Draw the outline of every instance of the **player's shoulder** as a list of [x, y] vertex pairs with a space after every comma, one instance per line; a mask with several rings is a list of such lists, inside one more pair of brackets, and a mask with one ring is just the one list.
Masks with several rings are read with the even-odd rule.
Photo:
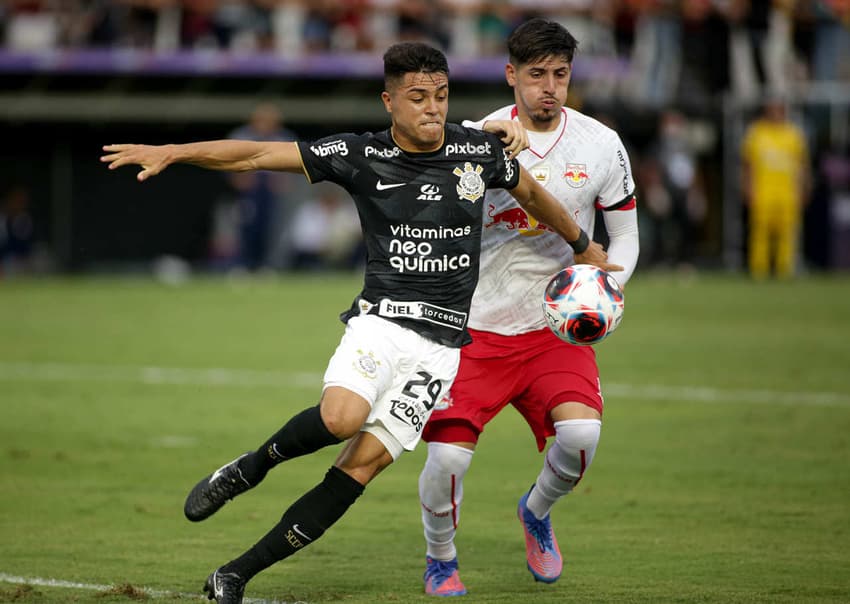
[[453, 123], [447, 123], [445, 128], [446, 132], [444, 150], [445, 156], [460, 155], [491, 156], [504, 147], [497, 135], [472, 128]]
[[483, 117], [480, 121], [497, 120], [512, 120], [517, 114], [516, 105], [512, 104], [497, 109]]
[[590, 133], [595, 137], [605, 140], [618, 140], [619, 136], [615, 130], [598, 119], [569, 107], [564, 107], [568, 128], [579, 128]]
[[329, 135], [306, 144], [307, 150], [317, 157], [324, 158], [332, 155], [347, 156], [367, 156], [370, 152], [375, 155], [388, 154], [387, 148], [392, 149], [395, 145], [387, 131], [358, 133], [348, 132]]

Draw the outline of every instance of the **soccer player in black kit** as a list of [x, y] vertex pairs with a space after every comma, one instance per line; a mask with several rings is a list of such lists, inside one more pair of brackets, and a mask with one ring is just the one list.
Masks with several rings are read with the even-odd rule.
[[229, 171], [278, 170], [303, 173], [310, 182], [328, 180], [345, 187], [356, 203], [368, 252], [363, 289], [342, 317], [347, 328], [326, 370], [320, 403], [295, 415], [260, 447], [233, 460], [199, 482], [187, 496], [184, 511], [189, 521], [205, 520], [229, 500], [257, 485], [273, 466], [333, 444], [348, 441], [322, 481], [292, 504], [276, 525], [251, 548], [209, 574], [203, 590], [220, 604], [241, 603], [247, 582], [259, 572], [317, 540], [363, 492], [365, 485], [404, 451], [414, 449], [434, 405], [450, 387], [458, 367], [460, 347], [470, 341], [465, 322], [478, 275], [483, 194], [487, 188], [507, 188], [527, 211], [558, 232], [576, 251], [581, 261], [615, 271], [600, 244], [591, 241], [554, 199], [512, 158], [528, 144], [524, 131], [512, 122], [492, 122], [480, 131], [446, 123], [449, 69], [444, 54], [422, 43], [401, 43], [390, 47], [384, 56], [385, 90], [381, 96], [393, 126], [376, 134], [339, 134], [311, 142], [208, 141], [178, 145], [106, 145], [101, 160], [113, 169], [126, 165], [141, 165], [138, 180], [143, 181], [176, 162]]

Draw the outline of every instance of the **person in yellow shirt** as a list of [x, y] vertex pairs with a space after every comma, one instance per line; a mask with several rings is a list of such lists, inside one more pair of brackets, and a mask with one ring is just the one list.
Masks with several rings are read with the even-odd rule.
[[810, 183], [808, 146], [802, 130], [787, 118], [785, 104], [776, 98], [766, 102], [761, 116], [748, 127], [742, 145], [743, 187], [744, 201], [749, 207], [749, 242], [748, 263], [751, 277], [763, 280], [771, 275], [771, 268], [778, 278], [789, 278], [794, 275], [804, 206], [808, 202]]

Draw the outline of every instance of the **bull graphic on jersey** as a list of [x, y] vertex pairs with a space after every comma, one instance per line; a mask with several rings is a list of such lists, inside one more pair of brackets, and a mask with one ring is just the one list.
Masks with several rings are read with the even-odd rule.
[[460, 198], [465, 199], [473, 203], [483, 196], [485, 189], [485, 185], [480, 175], [483, 171], [483, 167], [476, 164], [474, 168], [470, 162], [465, 162], [463, 171], [457, 167], [454, 168], [453, 172], [460, 180], [457, 186], [457, 192]]
[[552, 228], [538, 221], [532, 216], [526, 213], [522, 208], [515, 206], [506, 208], [505, 210], [499, 212], [495, 212], [496, 208], [495, 204], [490, 203], [487, 214], [491, 219], [490, 223], [484, 224], [485, 228], [489, 228], [497, 225], [501, 225], [506, 229], [510, 231], [518, 231], [520, 235], [527, 236], [534, 236], [542, 234], [545, 232], [555, 232]]
[[523, 229], [528, 229], [530, 226], [529, 221], [529, 217], [524, 210], [518, 207], [510, 207], [503, 211], [494, 214], [496, 206], [491, 203], [487, 214], [493, 220], [484, 226], [488, 228], [502, 223], [508, 230]]

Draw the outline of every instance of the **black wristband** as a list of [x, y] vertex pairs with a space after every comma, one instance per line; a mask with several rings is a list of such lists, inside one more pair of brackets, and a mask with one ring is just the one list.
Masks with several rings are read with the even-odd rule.
[[574, 241], [568, 242], [575, 254], [580, 254], [587, 250], [590, 244], [590, 240], [586, 232], [581, 228], [579, 238]]

